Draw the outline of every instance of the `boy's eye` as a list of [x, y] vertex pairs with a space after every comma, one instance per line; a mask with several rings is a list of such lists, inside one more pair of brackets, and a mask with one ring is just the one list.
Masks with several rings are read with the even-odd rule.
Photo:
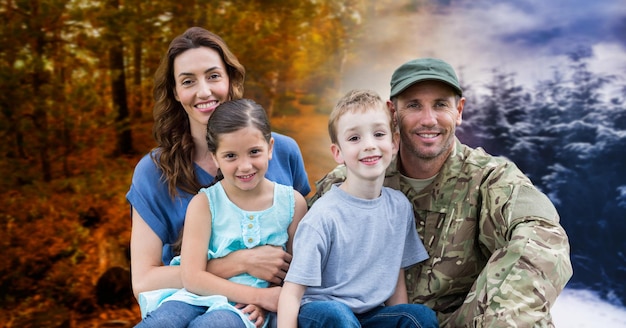
[[374, 135], [375, 137], [380, 138], [385, 136], [387, 134], [383, 132], [376, 132]]
[[347, 139], [347, 140], [352, 142], [357, 141], [360, 139], [359, 136], [352, 136]]

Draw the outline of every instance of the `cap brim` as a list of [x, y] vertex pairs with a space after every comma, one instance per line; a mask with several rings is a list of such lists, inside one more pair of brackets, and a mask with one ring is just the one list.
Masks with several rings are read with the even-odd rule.
[[439, 81], [448, 84], [458, 95], [462, 95], [462, 90], [451, 81], [440, 76], [436, 75], [424, 74], [425, 75], [415, 76], [407, 79], [398, 84], [392, 89], [390, 94], [390, 98], [396, 96], [412, 85], [416, 83], [430, 80], [431, 81]]

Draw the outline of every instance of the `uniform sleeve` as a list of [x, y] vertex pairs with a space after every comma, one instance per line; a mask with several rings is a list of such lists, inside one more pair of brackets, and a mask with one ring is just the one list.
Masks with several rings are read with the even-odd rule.
[[316, 201], [325, 193], [329, 190], [333, 184], [341, 183], [345, 180], [346, 174], [346, 169], [344, 164], [335, 167], [332, 171], [328, 173], [322, 178], [315, 183], [316, 189], [315, 193], [307, 200], [309, 209], [313, 204]]
[[531, 185], [510, 185], [491, 188], [487, 191], [482, 210], [490, 213], [480, 219], [480, 242], [491, 254], [488, 263], [478, 277], [462, 306], [451, 317], [450, 324], [457, 327], [543, 327], [550, 326], [551, 320], [549, 310], [573, 273], [569, 253], [569, 244], [567, 236], [559, 221], [559, 217], [555, 208], [547, 197]]

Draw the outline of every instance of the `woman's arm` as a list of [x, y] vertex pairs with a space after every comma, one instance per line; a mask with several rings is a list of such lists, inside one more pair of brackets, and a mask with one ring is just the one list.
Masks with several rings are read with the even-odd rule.
[[408, 299], [405, 279], [404, 270], [400, 268], [398, 279], [394, 293], [385, 303], [385, 305], [390, 306], [400, 304], [404, 304], [408, 303]]
[[233, 252], [222, 258], [213, 259], [207, 263], [206, 271], [210, 272], [219, 277], [227, 279], [240, 274], [246, 273], [274, 284], [280, 284], [284, 278], [289, 266], [292, 256], [286, 252], [279, 246], [264, 245], [250, 249], [246, 249]]
[[224, 295], [231, 302], [246, 304], [256, 304], [269, 311], [276, 311], [280, 291], [280, 287], [266, 288], [256, 288], [232, 282], [206, 271], [208, 261], [207, 254], [211, 232], [211, 216], [207, 196], [202, 193], [196, 195], [188, 205], [184, 228], [181, 258], [181, 276], [183, 285], [188, 291], [200, 295]]
[[131, 256], [131, 272], [132, 286], [134, 295], [138, 300], [138, 293], [165, 288], [182, 288], [182, 282], [180, 278], [180, 271], [178, 266], [163, 266], [161, 258], [163, 245], [160, 239], [148, 225], [134, 208], [132, 210], [132, 223], [130, 247]]

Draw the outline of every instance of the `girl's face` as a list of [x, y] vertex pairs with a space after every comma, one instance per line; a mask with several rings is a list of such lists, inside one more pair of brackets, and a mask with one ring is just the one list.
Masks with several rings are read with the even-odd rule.
[[228, 100], [230, 84], [229, 78], [225, 64], [218, 53], [213, 49], [206, 47], [200, 47], [187, 50], [177, 56], [174, 60], [175, 97], [181, 104], [185, 110], [189, 118], [192, 130], [197, 129], [203, 133], [205, 133], [207, 123], [210, 116], [218, 105]]
[[234, 187], [243, 190], [252, 190], [256, 188], [263, 179], [268, 168], [268, 162], [272, 157], [272, 153], [274, 140], [272, 138], [268, 144], [260, 130], [252, 126], [248, 126], [234, 132], [221, 135], [218, 140], [218, 146], [213, 157], [216, 164], [221, 170], [224, 177], [222, 181], [225, 189]]

